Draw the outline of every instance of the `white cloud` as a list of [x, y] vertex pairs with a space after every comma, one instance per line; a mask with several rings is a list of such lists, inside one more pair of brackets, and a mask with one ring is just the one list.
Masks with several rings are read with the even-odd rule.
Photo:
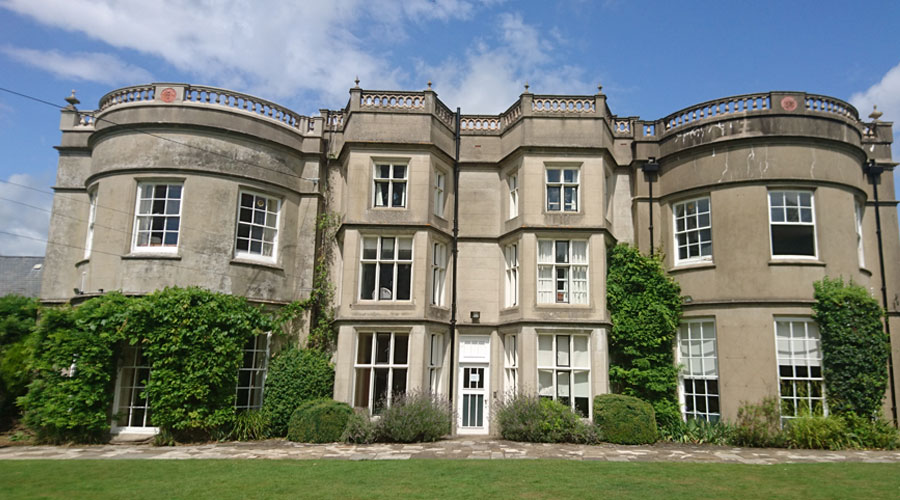
[[530, 85], [530, 92], [542, 94], [578, 94], [589, 93], [596, 87], [588, 82], [583, 68], [570, 65], [559, 65], [555, 61], [560, 59], [555, 53], [558, 47], [549, 39], [554, 37], [552, 29], [545, 35], [543, 31], [525, 22], [521, 15], [505, 13], [498, 18], [498, 30], [493, 45], [489, 41], [481, 40], [475, 42], [462, 58], [449, 58], [438, 65], [429, 65], [422, 61], [417, 63], [417, 73], [433, 81], [442, 101], [454, 107], [459, 105], [465, 113], [481, 114], [502, 112], [518, 98], [527, 81]]
[[404, 38], [404, 27], [411, 23], [466, 19], [484, 5], [470, 0], [347, 0], [288, 2], [277, 0], [156, 0], [152, 2], [127, 0], [1, 0], [0, 5], [44, 24], [83, 34], [117, 48], [133, 50], [162, 59], [202, 83], [240, 88], [275, 99], [294, 97], [301, 92], [312, 92], [328, 106], [343, 106], [355, 75], [359, 76], [365, 88], [397, 88], [405, 73], [389, 62], [390, 45]]
[[858, 110], [864, 119], [873, 110], [873, 105], [877, 105], [879, 111], [884, 112], [881, 120], [894, 122], [898, 124], [894, 129], [895, 138], [900, 138], [900, 90], [900, 64], [897, 64], [886, 73], [879, 82], [862, 92], [856, 93], [851, 96], [850, 101]]
[[152, 80], [150, 73], [142, 68], [127, 63], [112, 55], [101, 53], [90, 53], [82, 52], [65, 54], [57, 50], [49, 50], [45, 51], [18, 47], [7, 46], [0, 49], [6, 55], [25, 64], [50, 72], [61, 78], [94, 82], [112, 85], [125, 83], [146, 82]]
[[[44, 255], [46, 243], [37, 240], [46, 240], [48, 236], [49, 212], [53, 197], [47, 193], [42, 193], [11, 184], [3, 182], [0, 185], [0, 232], [0, 255], [14, 256], [33, 255]], [[7, 180], [11, 183], [20, 184], [43, 190], [47, 190], [47, 183], [27, 174], [13, 174]], [[6, 233], [23, 236], [18, 237]], [[38, 207], [32, 208], [25, 205]]]

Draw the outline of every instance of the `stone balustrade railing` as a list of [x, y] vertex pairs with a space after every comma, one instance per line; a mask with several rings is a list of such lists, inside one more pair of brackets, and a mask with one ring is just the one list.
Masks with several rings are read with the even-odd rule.
[[663, 127], [666, 132], [713, 118], [729, 115], [743, 114], [754, 111], [765, 111], [771, 109], [771, 101], [769, 93], [763, 94], [750, 94], [728, 97], [706, 102], [681, 110], [666, 117], [661, 120]]
[[501, 120], [499, 116], [483, 115], [462, 115], [460, 121], [460, 131], [475, 131], [498, 132], [501, 130]]
[[518, 120], [522, 115], [522, 109], [521, 100], [517, 100], [516, 102], [501, 115], [501, 119], [503, 128], [507, 128]]
[[455, 124], [455, 114], [446, 106], [441, 102], [439, 100], [435, 100], [435, 115], [452, 130]]
[[806, 94], [805, 103], [807, 111], [833, 113], [850, 119], [855, 121], [859, 120], [857, 110], [851, 105], [841, 100], [826, 96], [810, 94]]
[[101, 98], [99, 105], [98, 111], [103, 111], [113, 106], [138, 102], [153, 101], [155, 98], [155, 85], [140, 85], [118, 89], [108, 93]]
[[532, 101], [532, 110], [536, 113], [594, 113], [596, 109], [594, 96], [542, 96], [534, 95]]
[[246, 112], [282, 123], [284, 125], [302, 132], [313, 130], [313, 123], [308, 117], [300, 115], [284, 107], [266, 100], [249, 95], [218, 88], [192, 85], [184, 88], [184, 102], [220, 106], [234, 110]]
[[617, 136], [632, 136], [634, 128], [633, 124], [633, 120], [628, 119], [624, 119], [614, 118], [612, 121], [612, 126], [613, 134]]
[[323, 115], [325, 120], [325, 125], [327, 129], [334, 130], [339, 130], [343, 128], [344, 122], [344, 116], [345, 116], [343, 111], [323, 111]]
[[425, 96], [423, 92], [382, 92], [378, 91], [372, 92], [362, 91], [360, 97], [360, 107], [365, 108], [388, 109], [425, 109]]

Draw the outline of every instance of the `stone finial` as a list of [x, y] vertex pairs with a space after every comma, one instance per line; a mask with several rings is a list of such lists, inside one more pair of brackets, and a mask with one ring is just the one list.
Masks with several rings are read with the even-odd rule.
[[432, 90], [432, 81], [430, 80], [427, 82], [428, 90]]
[[529, 91], [530, 86], [528, 82], [526, 81], [524, 85], [525, 93], [528, 93]]
[[870, 117], [873, 121], [877, 122], [879, 119], [883, 114], [883, 113], [877, 110], [877, 105], [873, 105], [873, 110], [871, 114], [870, 112], [869, 119]]
[[75, 93], [76, 95], [76, 91], [73, 89], [70, 96], [66, 97], [65, 100], [68, 104], [69, 105], [65, 108], [68, 109], [75, 109], [76, 105], [80, 104], [80, 101], [76, 98]]
[[601, 94], [602, 92], [602, 88], [603, 88], [602, 84], [598, 83], [597, 87], [598, 89], [598, 94]]
[[353, 88], [359, 88], [360, 78], [359, 80], [358, 74], [355, 78], [354, 83], [355, 81], [355, 87]]

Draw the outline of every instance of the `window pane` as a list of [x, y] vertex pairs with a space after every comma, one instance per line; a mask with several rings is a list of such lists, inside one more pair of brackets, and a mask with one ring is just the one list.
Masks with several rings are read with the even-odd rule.
[[388, 364], [389, 360], [391, 335], [390, 333], [378, 333], [376, 336], [376, 340], [375, 363], [380, 364]]
[[373, 264], [362, 264], [362, 272], [360, 288], [360, 298], [366, 300], [371, 300], [375, 298], [375, 292], [376, 264], [372, 263]]
[[543, 397], [547, 396], [552, 398], [554, 396], [553, 375], [553, 370], [538, 370], [539, 382], [539, 395]]
[[409, 238], [398, 238], [398, 260], [412, 260], [412, 240]]
[[564, 181], [567, 183], [578, 183], [578, 169], [564, 169]]
[[771, 229], [772, 245], [773, 255], [784, 255], [815, 256], [814, 226], [808, 225], [780, 225], [772, 224]]
[[556, 263], [569, 263], [568, 253], [569, 241], [556, 241]]
[[394, 341], [394, 364], [402, 365], [407, 364], [408, 352], [408, 336], [406, 335], [395, 334]]
[[542, 366], [549, 367], [554, 366], [553, 351], [552, 342], [553, 344], [553, 337], [549, 335], [540, 335], [538, 338], [538, 366]]
[[409, 300], [411, 295], [411, 264], [399, 264], [397, 274], [397, 300]]
[[381, 253], [381, 259], [386, 260], [394, 260], [394, 238], [386, 238], [382, 238]]
[[573, 352], [573, 358], [572, 365], [575, 367], [588, 368], [590, 367], [589, 352], [589, 337], [585, 336], [572, 336]]
[[566, 367], [570, 366], [569, 337], [568, 335], [557, 335], [556, 365], [559, 366]]
[[552, 183], [556, 183], [560, 182], [560, 173], [559, 169], [547, 169], [547, 182]]

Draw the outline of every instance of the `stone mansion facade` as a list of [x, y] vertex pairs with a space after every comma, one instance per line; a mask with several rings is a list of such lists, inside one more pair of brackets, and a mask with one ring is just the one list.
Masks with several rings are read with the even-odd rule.
[[[685, 311], [675, 348], [682, 371], [679, 393], [686, 418], [735, 418], [739, 404], [772, 395], [781, 397], [783, 416], [825, 407], [819, 332], [811, 317], [813, 282], [826, 276], [850, 278], [880, 299], [884, 274], [894, 360], [900, 356], [900, 246], [892, 171], [890, 122], [861, 121], [852, 105], [834, 98], [800, 92], [767, 92], [711, 100], [654, 120], [612, 114], [605, 95], [554, 96], [523, 93], [503, 114], [457, 116], [429, 89], [422, 91], [371, 91], [353, 87], [346, 108], [307, 118], [263, 99], [223, 89], [185, 84], [159, 83], [112, 90], [93, 111], [78, 111], [74, 97], [62, 112], [60, 156], [42, 290], [44, 302], [64, 302], [116, 290], [139, 295], [168, 285], [194, 285], [276, 306], [307, 297], [312, 288], [320, 213], [340, 213], [331, 266], [338, 332], [334, 398], [376, 413], [398, 393], [427, 389], [450, 397], [457, 412], [456, 433], [489, 434], [492, 404], [511, 391], [537, 392], [590, 417], [592, 396], [609, 392], [607, 334], [611, 327], [605, 293], [606, 249], [620, 241], [663, 253], [665, 269], [681, 284]], [[149, 371], [138, 351], [128, 351], [120, 362], [115, 428], [137, 430], [149, 426], [140, 390]], [[239, 408], [259, 405], [269, 346], [260, 339], [239, 378]]]

